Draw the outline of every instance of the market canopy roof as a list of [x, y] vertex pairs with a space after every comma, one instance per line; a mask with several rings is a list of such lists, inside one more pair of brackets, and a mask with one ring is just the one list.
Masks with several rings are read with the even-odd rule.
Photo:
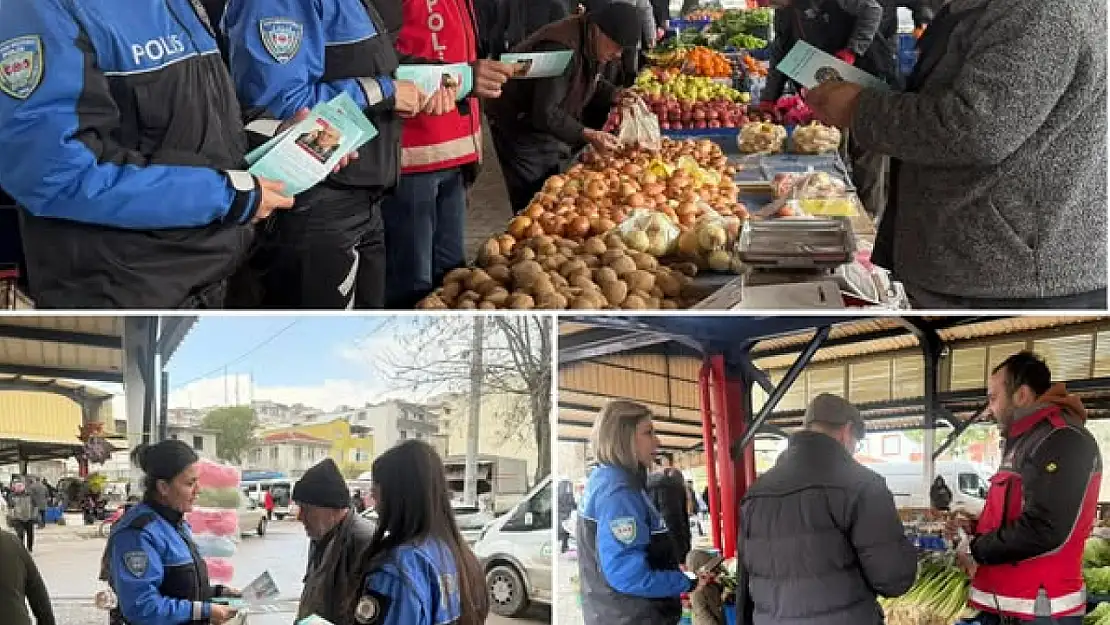
[[[575, 317], [560, 324], [559, 421], [558, 436], [563, 440], [586, 441], [599, 408], [612, 397], [644, 402], [657, 416], [656, 425], [665, 449], [690, 450], [702, 445], [702, 429], [698, 377], [705, 354], [723, 353], [734, 362], [743, 351], [777, 383], [816, 333], [816, 327], [830, 325], [828, 336], [807, 365], [808, 376], [798, 378], [791, 390], [793, 402], [782, 401], [760, 431], [779, 436], [799, 427], [804, 405], [797, 400], [820, 391], [846, 395], [862, 409], [872, 431], [922, 428], [924, 421], [924, 364], [915, 327], [900, 317], [701, 317], [679, 316], [605, 317]], [[935, 331], [947, 350], [949, 380], [957, 382], [937, 396], [941, 406], [957, 421], [971, 418], [986, 402], [984, 384], [989, 367], [1019, 349], [1052, 345], [1050, 364], [1057, 378], [1067, 380], [1069, 389], [1082, 397], [1094, 418], [1110, 416], [1110, 317], [1050, 317], [912, 317]], [[766, 395], [758, 386], [753, 394], [757, 409]], [[873, 393], [876, 382], [885, 393]]]
[[[0, 318], [0, 374], [89, 381], [122, 383], [124, 366], [123, 339], [126, 318], [121, 316], [41, 316], [9, 316]], [[157, 348], [166, 361], [170, 358], [196, 320], [196, 316], [166, 316], [160, 318], [161, 330]]]

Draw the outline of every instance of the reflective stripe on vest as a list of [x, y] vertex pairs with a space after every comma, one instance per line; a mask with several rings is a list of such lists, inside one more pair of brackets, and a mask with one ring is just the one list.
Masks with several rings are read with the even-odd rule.
[[[1023, 617], [1035, 615], [1035, 599], [1028, 599], [1003, 596], [982, 591], [972, 586], [969, 592], [969, 603], [975, 608], [997, 613]], [[1052, 615], [1056, 617], [1067, 616], [1081, 609], [1086, 610], [1087, 594], [1084, 588], [1076, 592], [1050, 599]]]
[[[1067, 537], [1059, 547], [1047, 553], [1014, 563], [979, 566], [971, 585], [968, 602], [977, 609], [1023, 619], [1032, 619], [1049, 614], [1037, 614], [1036, 598], [1043, 589], [1050, 604], [1045, 606], [1054, 618], [1081, 613], [1086, 607], [1086, 595], [1080, 569], [1083, 545], [1093, 526], [1102, 474], [1095, 465], [1089, 477], [1085, 496]], [[1044, 439], [1025, 441], [1017, 456], [1007, 459], [999, 474], [992, 478], [986, 505], [980, 520], [979, 533], [984, 535], [1016, 521], [1023, 511], [1024, 490], [1019, 470]], [[1070, 427], [1054, 406], [1028, 419], [1047, 420], [1054, 430]]]
[[445, 168], [455, 165], [457, 160], [466, 159], [468, 163], [477, 160], [481, 154], [481, 130], [461, 137], [434, 144], [402, 147], [402, 168], [422, 167], [430, 165], [441, 165]]

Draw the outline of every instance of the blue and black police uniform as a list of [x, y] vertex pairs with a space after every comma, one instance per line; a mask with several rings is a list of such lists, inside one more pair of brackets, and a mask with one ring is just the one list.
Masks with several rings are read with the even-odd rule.
[[210, 586], [207, 568], [192, 539], [191, 532], [181, 513], [156, 503], [145, 501], [130, 508], [114, 526], [105, 551], [109, 584], [118, 597], [118, 607], [112, 611], [111, 625], [155, 625], [208, 624], [211, 612], [211, 600], [223, 594], [223, 586]]
[[253, 265], [262, 288], [261, 307], [378, 308], [383, 306], [385, 273], [384, 232], [379, 202], [396, 186], [399, 178], [401, 119], [394, 112], [394, 73], [399, 65], [389, 27], [370, 0], [231, 0], [226, 7], [222, 26], [228, 42], [228, 60], [239, 97], [249, 114], [263, 110], [271, 118], [288, 119], [301, 109], [314, 107], [346, 92], [361, 108], [380, 133], [359, 150], [359, 158], [309, 191], [299, 195], [293, 211], [284, 211], [263, 227], [265, 242]]
[[219, 56], [214, 33], [198, 0], [169, 0], [137, 3], [126, 0], [40, 0], [0, 2], [0, 184], [21, 206], [22, 234], [31, 294], [39, 308], [180, 308], [219, 307], [227, 279], [247, 254], [252, 232], [249, 224], [261, 199], [255, 179], [244, 170], [247, 140], [231, 80]]
[[645, 474], [610, 465], [599, 465], [590, 474], [580, 508], [577, 535], [584, 621], [588, 625], [675, 625], [681, 618], [681, 595], [694, 589], [697, 582], [680, 570], [674, 542], [662, 517], [650, 501], [645, 491]]
[[449, 625], [458, 621], [462, 611], [456, 563], [451, 552], [445, 544], [432, 538], [418, 545], [402, 545], [377, 558], [363, 584], [363, 594], [356, 605], [354, 620], [358, 625]]

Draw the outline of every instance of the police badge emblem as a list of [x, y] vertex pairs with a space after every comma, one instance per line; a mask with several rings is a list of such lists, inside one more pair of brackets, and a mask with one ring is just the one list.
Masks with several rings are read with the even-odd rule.
[[0, 91], [11, 97], [21, 100], [27, 99], [40, 85], [43, 75], [43, 49], [40, 37], [36, 35], [27, 35], [0, 42]]
[[624, 517], [612, 520], [610, 523], [610, 529], [617, 540], [627, 545], [631, 545], [635, 541], [637, 534], [637, 525], [635, 519], [631, 517]]
[[131, 551], [124, 554], [123, 559], [126, 569], [134, 576], [140, 578], [144, 576], [148, 565], [148, 555], [142, 551]]
[[361, 625], [368, 625], [376, 621], [380, 611], [380, 607], [376, 598], [372, 596], [363, 596], [358, 603], [355, 610], [355, 621]]
[[303, 32], [303, 25], [290, 18], [263, 18], [259, 23], [261, 39], [265, 48], [275, 60], [283, 64], [293, 59], [299, 51], [302, 42]]

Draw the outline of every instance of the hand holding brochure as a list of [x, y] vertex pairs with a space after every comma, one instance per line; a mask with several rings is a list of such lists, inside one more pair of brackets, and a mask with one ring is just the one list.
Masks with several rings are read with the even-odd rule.
[[400, 65], [396, 72], [397, 79], [410, 81], [416, 84], [422, 93], [429, 96], [442, 87], [455, 87], [457, 91], [457, 100], [461, 100], [469, 94], [473, 85], [473, 70], [467, 63], [455, 63], [446, 65]]
[[269, 572], [265, 571], [242, 590], [242, 598], [249, 604], [262, 604], [271, 603], [279, 597], [280, 593], [275, 581]]
[[509, 53], [501, 55], [500, 61], [515, 66], [515, 70], [512, 78], [547, 78], [561, 76], [564, 72], [573, 56], [573, 50], [533, 53]]
[[326, 178], [338, 164], [343, 157], [359, 148], [377, 136], [378, 131], [348, 95], [341, 94], [330, 101], [316, 106], [306, 119], [296, 124], [247, 155], [250, 173], [259, 177], [284, 182], [286, 194], [295, 195], [304, 192]]
[[882, 80], [842, 61], [822, 51], [803, 41], [798, 41], [789, 52], [775, 68], [808, 89], [812, 89], [825, 82], [842, 81], [851, 82], [866, 88], [881, 90], [889, 90], [889, 85]]

